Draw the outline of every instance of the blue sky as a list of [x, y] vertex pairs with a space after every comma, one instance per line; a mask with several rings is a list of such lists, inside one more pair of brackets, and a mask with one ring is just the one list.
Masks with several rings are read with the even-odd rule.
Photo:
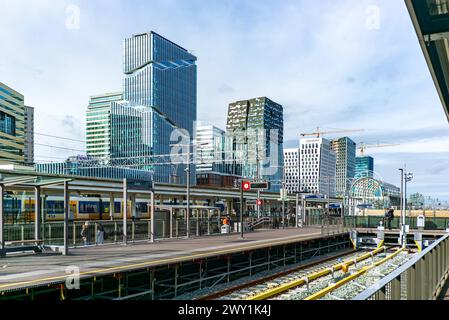
[[[228, 102], [259, 96], [267, 96], [284, 106], [286, 148], [295, 146], [300, 132], [309, 132], [318, 126], [325, 128], [364, 128], [365, 132], [349, 134], [356, 142], [377, 143], [400, 143], [400, 147], [369, 150], [369, 154], [376, 158], [376, 176], [399, 186], [399, 167], [405, 163], [416, 176], [409, 190], [449, 200], [449, 128], [403, 0], [276, 1], [272, 0], [189, 0], [142, 1], [138, 0], [0, 0], [2, 13], [0, 17], [0, 38], [4, 44], [0, 51], [0, 80], [23, 93], [27, 104], [35, 107], [36, 132], [84, 140], [85, 112], [90, 95], [121, 90], [122, 78], [122, 39], [133, 34], [154, 30], [191, 51], [198, 57], [198, 120], [224, 128]], [[36, 145], [36, 159], [41, 160], [60, 160], [74, 153]], [[36, 143], [58, 145], [83, 150], [83, 144], [36, 136]], [[73, 4], [79, 9], [79, 29], [67, 27]], [[378, 27], [370, 28], [368, 23], [378, 9]]]

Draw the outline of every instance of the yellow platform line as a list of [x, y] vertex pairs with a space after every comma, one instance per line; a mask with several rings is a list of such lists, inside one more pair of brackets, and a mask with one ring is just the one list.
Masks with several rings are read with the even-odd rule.
[[398, 255], [398, 254], [404, 250], [404, 248], [400, 248], [394, 253], [368, 266], [363, 267], [362, 269], [351, 275], [334, 284], [333, 284], [322, 290], [305, 298], [304, 300], [316, 300], [321, 298], [340, 287], [353, 280], [364, 274], [370, 270], [382, 264]]
[[[114, 271], [122, 271], [131, 268], [150, 267], [156, 264], [171, 262], [179, 262], [184, 259], [192, 259], [204, 257], [211, 255], [223, 254], [243, 250], [253, 249], [266, 247], [267, 245], [272, 246], [283, 244], [288, 244], [293, 242], [296, 240], [305, 240], [314, 239], [313, 234], [311, 235], [305, 235], [296, 237], [292, 239], [275, 241], [267, 244], [255, 244], [238, 247], [233, 248], [202, 253], [180, 257], [169, 258], [157, 260], [148, 260], [144, 262], [133, 264], [119, 266], [88, 271], [80, 272], [79, 275], [85, 275], [109, 272]], [[69, 276], [73, 276], [73, 274], [68, 275], [58, 276], [42, 278], [32, 280], [13, 283], [10, 284], [0, 285], [0, 289], [4, 289], [14, 287], [32, 284], [42, 282], [59, 280], [63, 280]]]
[[308, 276], [295, 280], [272, 289], [270, 289], [261, 293], [247, 298], [246, 300], [264, 300], [277, 295], [283, 292], [285, 292], [295, 287], [300, 286], [324, 276], [331, 274], [332, 270], [337, 271], [345, 267], [345, 268], [356, 263], [367, 259], [385, 250], [387, 247], [381, 247], [373, 251], [360, 256], [354, 259], [351, 259], [341, 263], [339, 263], [323, 270], [314, 273]]

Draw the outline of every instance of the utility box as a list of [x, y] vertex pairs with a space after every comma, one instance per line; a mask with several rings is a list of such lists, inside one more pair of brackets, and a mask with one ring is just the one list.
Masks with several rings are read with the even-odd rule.
[[221, 230], [221, 234], [229, 234], [230, 232], [230, 226], [228, 225], [222, 225]]
[[419, 215], [417, 218], [417, 228], [424, 228], [425, 226], [425, 216], [423, 215]]

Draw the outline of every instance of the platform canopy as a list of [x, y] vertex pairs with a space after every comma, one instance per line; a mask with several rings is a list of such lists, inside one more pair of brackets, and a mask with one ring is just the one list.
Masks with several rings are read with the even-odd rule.
[[[47, 194], [51, 193], [60, 194], [63, 192], [63, 188], [64, 182], [69, 182], [70, 191], [80, 194], [108, 194], [112, 193], [119, 194], [123, 193], [123, 181], [114, 179], [93, 178], [69, 175], [61, 175], [41, 173], [30, 170], [25, 170], [14, 168], [11, 170], [0, 168], [0, 184], [7, 188], [11, 188], [15, 190], [28, 190], [36, 187], [45, 188]], [[151, 185], [145, 185], [140, 181], [128, 181], [128, 193], [132, 193], [142, 195], [149, 195], [152, 190]]]
[[442, 102], [445, 113], [449, 122], [449, 0], [405, 0], [408, 9], [427, 63], [439, 95]]

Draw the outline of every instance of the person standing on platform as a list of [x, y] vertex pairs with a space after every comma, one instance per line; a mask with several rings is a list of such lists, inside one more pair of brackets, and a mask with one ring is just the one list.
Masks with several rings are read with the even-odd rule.
[[97, 223], [97, 239], [96, 243], [97, 245], [105, 243], [104, 242], [104, 228], [101, 223]]
[[88, 229], [89, 223], [86, 221], [84, 225], [82, 226], [81, 235], [82, 238], [85, 246], [87, 246], [89, 244], [88, 241]]

